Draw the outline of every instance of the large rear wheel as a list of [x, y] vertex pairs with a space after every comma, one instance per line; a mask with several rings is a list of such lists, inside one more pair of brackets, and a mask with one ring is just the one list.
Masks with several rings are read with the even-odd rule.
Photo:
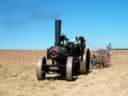
[[46, 76], [45, 66], [46, 64], [46, 58], [44, 57], [42, 58], [40, 58], [37, 65], [36, 66], [36, 75], [38, 80], [44, 80]]
[[86, 54], [86, 63], [85, 68], [87, 75], [89, 73], [90, 69], [90, 51], [91, 50], [87, 49]]
[[73, 57], [69, 57], [67, 58], [66, 69], [66, 78], [68, 81], [72, 81], [73, 79]]

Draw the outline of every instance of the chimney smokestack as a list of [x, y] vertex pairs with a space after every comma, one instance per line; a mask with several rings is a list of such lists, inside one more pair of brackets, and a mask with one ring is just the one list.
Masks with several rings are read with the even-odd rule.
[[60, 41], [61, 31], [61, 20], [55, 20], [55, 45], [60, 45]]

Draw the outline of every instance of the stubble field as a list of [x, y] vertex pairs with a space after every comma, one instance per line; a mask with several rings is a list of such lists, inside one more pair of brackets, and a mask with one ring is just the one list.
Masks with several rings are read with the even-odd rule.
[[46, 53], [47, 52], [38, 50], [39, 51], [19, 50], [0, 50], [0, 96], [128, 96], [128, 50], [115, 50], [113, 51], [112, 60], [112, 65], [110, 68], [98, 69], [94, 69], [87, 75], [80, 75], [76, 80], [72, 82], [68, 82], [64, 80], [61, 80], [53, 78], [47, 79], [43, 81], [38, 81], [36, 78], [35, 70], [35, 66], [37, 62], [40, 57], [46, 54]]

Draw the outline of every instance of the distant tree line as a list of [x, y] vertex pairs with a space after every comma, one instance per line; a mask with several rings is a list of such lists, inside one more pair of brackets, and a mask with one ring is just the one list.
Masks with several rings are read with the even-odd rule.
[[128, 50], [128, 48], [114, 48], [111, 50]]

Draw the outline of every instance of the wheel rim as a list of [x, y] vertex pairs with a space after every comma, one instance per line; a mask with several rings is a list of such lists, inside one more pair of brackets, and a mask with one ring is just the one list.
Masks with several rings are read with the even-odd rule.
[[46, 75], [45, 67], [46, 63], [46, 58], [44, 57], [45, 58], [40, 58], [37, 65], [36, 66], [36, 75], [38, 80], [44, 80]]
[[66, 71], [66, 79], [69, 81], [73, 80], [73, 57], [69, 57], [67, 58]]

